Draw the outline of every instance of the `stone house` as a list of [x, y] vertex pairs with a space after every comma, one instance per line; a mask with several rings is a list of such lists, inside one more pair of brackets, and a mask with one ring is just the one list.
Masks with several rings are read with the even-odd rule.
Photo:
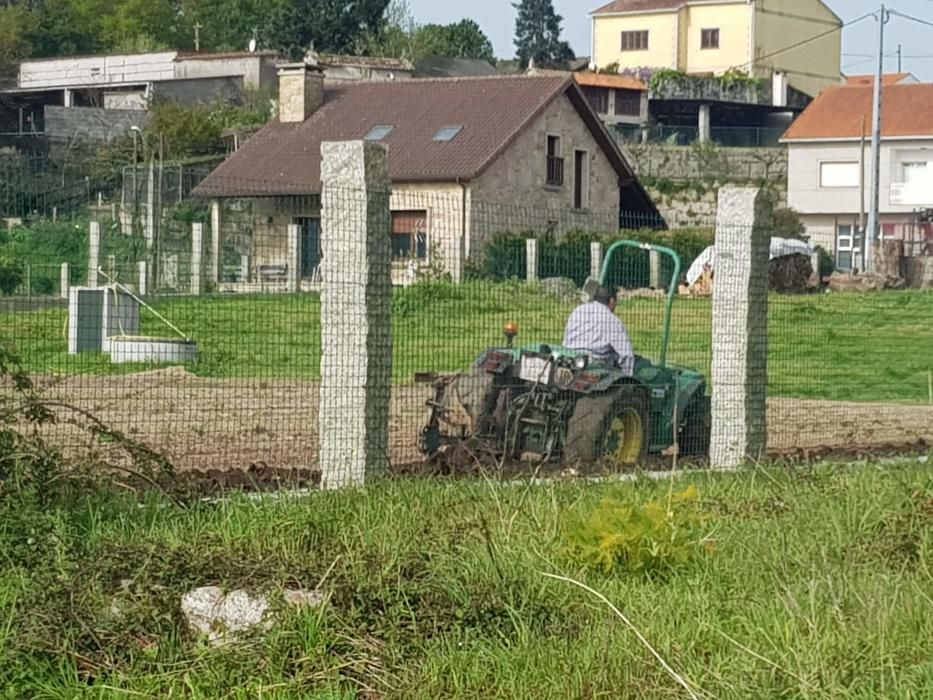
[[240, 235], [240, 254], [250, 256], [250, 278], [259, 270], [287, 264], [289, 226], [301, 227], [301, 276], [314, 280], [321, 260], [320, 229], [320, 151], [322, 142], [362, 139], [386, 144], [389, 152], [391, 231], [398, 281], [414, 268], [430, 266], [461, 280], [469, 259], [476, 259], [490, 235], [502, 231], [562, 232], [574, 229], [617, 230], [621, 209], [657, 218], [657, 211], [608, 132], [571, 76], [524, 76], [410, 80], [329, 84], [318, 67], [304, 63], [280, 66], [279, 119], [267, 125], [203, 181], [194, 191], [196, 197], [212, 200], [212, 231], [214, 251], [227, 247], [231, 232], [244, 228], [231, 225], [232, 212], [248, 212], [248, 236]]
[[[819, 96], [783, 136], [788, 149], [788, 205], [798, 212], [812, 241], [834, 254], [837, 266], [843, 270], [863, 267], [862, 231], [870, 202], [871, 168], [870, 136], [873, 112], [873, 85], [873, 81], [866, 84], [830, 88]], [[886, 79], [883, 83], [883, 113], [880, 170], [880, 230], [886, 240], [904, 240], [907, 257], [933, 256], [933, 84], [914, 84]]]

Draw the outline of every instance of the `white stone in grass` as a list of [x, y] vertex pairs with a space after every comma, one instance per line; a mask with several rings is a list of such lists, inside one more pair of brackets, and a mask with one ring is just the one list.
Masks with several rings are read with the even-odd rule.
[[[253, 597], [244, 590], [235, 590], [225, 594], [221, 588], [212, 586], [195, 589], [184, 596], [180, 608], [193, 631], [216, 646], [233, 640], [240, 634], [257, 630], [268, 631], [273, 627], [274, 621], [271, 616], [269, 598], [263, 595]], [[325, 595], [319, 591], [286, 590], [282, 593], [285, 603], [292, 608], [301, 609], [323, 606]]]

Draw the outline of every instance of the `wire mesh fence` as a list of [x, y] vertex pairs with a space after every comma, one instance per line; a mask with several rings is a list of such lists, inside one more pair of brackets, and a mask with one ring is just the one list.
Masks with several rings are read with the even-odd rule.
[[[308, 468], [318, 466], [321, 436], [318, 423], [325, 330], [322, 312], [327, 279], [349, 318], [367, 325], [366, 309], [385, 309], [391, 323], [391, 338], [336, 360], [354, 378], [371, 354], [387, 353], [391, 363], [389, 460], [395, 468], [421, 463], [438, 445], [425, 443], [440, 380], [483, 370], [481, 386], [504, 371], [521, 386], [508, 388], [509, 402], [483, 389], [480, 395], [489, 416], [506, 411], [484, 429], [498, 450], [513, 457], [562, 458], [580, 397], [614, 391], [625, 400], [630, 373], [645, 389], [617, 430], [644, 430], [643, 449], [659, 460], [670, 460], [675, 442], [682, 453], [704, 451], [685, 427], [703, 423], [711, 391], [715, 269], [703, 269], [705, 249], [713, 243], [713, 226], [687, 234], [644, 228], [620, 231], [618, 214], [474, 201], [457, 194], [392, 191], [381, 219], [365, 216], [353, 192], [337, 194], [344, 219], [327, 224], [320, 196], [244, 199], [194, 205], [173, 234], [148, 242], [145, 227], [124, 228], [119, 218], [102, 222], [97, 264], [99, 292], [85, 290], [90, 264], [87, 251], [62, 275], [61, 265], [33, 266], [1, 302], [0, 329], [48, 397], [98, 416], [103, 422], [166, 453], [182, 469]], [[768, 294], [768, 432], [770, 448], [790, 454], [913, 448], [933, 439], [932, 296], [918, 291], [826, 295], [817, 285], [796, 294]], [[593, 356], [576, 365], [585, 348], [566, 347], [568, 318], [582, 305], [594, 302], [593, 277], [617, 296], [613, 315], [623, 323], [637, 360], [629, 370]], [[338, 246], [342, 229], [348, 225], [381, 226], [385, 236], [383, 259], [392, 281], [377, 302], [362, 284], [359, 251]], [[91, 445], [65, 421], [48, 428], [62, 447], [78, 453]], [[577, 434], [575, 456], [597, 449]], [[768, 278], [757, 283], [774, 288], [774, 261]], [[75, 235], [88, 247], [86, 224]], [[195, 246], [194, 225], [200, 226], [200, 246]], [[645, 243], [671, 248], [676, 257]]]

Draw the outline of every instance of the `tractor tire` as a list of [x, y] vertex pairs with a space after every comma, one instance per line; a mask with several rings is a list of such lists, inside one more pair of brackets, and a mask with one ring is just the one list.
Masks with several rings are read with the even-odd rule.
[[[614, 458], [617, 464], [629, 466], [643, 462], [647, 455], [650, 438], [648, 403], [641, 389], [633, 385], [624, 385], [607, 394], [585, 397], [578, 400], [569, 423], [564, 444], [564, 458], [568, 463], [589, 465], [606, 458]], [[637, 442], [632, 443], [629, 436], [625, 436], [626, 445], [621, 445], [613, 449], [610, 440], [615, 421], [629, 421]]]
[[684, 413], [683, 424], [680, 430], [679, 440], [680, 452], [683, 456], [705, 457], [709, 455], [711, 439], [711, 400], [710, 396], [693, 396]]
[[489, 419], [494, 411], [499, 392], [496, 383], [496, 375], [488, 373], [480, 367], [474, 367], [470, 372], [459, 379], [456, 387], [458, 398], [472, 421], [474, 434], [480, 429], [481, 424], [484, 419]]

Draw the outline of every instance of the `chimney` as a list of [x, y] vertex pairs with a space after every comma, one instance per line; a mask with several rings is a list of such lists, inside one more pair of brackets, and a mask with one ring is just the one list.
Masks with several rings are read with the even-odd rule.
[[278, 105], [279, 121], [285, 123], [300, 123], [306, 120], [323, 105], [324, 97], [324, 77], [323, 72], [318, 65], [301, 62], [302, 63], [283, 64], [278, 66], [279, 99]]

